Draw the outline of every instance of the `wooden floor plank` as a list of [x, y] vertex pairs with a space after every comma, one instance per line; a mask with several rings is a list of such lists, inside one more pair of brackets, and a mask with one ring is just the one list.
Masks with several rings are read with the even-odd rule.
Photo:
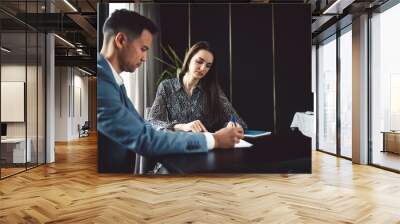
[[319, 152], [313, 152], [313, 174], [286, 175], [278, 174], [184, 176], [154, 177], [135, 176], [123, 174], [98, 174], [96, 168], [96, 137], [92, 136], [78, 141], [56, 144], [56, 163], [42, 166], [0, 181], [0, 223], [400, 223], [400, 175], [373, 167], [353, 164], [347, 160], [341, 159]]

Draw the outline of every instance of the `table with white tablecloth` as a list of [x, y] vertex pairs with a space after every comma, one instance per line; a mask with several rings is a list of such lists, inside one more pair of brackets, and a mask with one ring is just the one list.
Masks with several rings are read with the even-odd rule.
[[313, 112], [296, 112], [293, 118], [292, 122], [290, 126], [292, 128], [298, 128], [302, 134], [308, 137], [312, 138], [312, 144], [313, 150], [315, 147], [315, 121], [314, 117]]

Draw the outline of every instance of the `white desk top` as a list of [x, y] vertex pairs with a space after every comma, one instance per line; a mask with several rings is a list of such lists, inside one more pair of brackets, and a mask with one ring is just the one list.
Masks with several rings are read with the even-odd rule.
[[[7, 138], [5, 139], [1, 139], [1, 143], [15, 143], [24, 142], [25, 140], [25, 138]], [[29, 137], [27, 140], [28, 141], [30, 141]]]

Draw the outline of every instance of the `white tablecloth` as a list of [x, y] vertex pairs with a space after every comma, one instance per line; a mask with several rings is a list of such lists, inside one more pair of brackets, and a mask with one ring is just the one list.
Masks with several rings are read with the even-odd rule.
[[314, 116], [312, 112], [296, 112], [293, 119], [292, 123], [290, 127], [293, 128], [298, 128], [302, 134], [312, 139], [312, 150], [316, 149], [316, 138], [315, 125], [315, 121]]
[[314, 120], [314, 115], [310, 114], [307, 114], [303, 112], [296, 112], [294, 116], [293, 120], [290, 127], [293, 128], [295, 127], [299, 129], [303, 135], [304, 134], [306, 136], [311, 137], [311, 138], [315, 136], [315, 132], [314, 127], [315, 127]]

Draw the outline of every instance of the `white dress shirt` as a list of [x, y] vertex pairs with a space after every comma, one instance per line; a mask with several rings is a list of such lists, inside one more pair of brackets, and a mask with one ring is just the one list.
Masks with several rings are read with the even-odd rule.
[[123, 80], [121, 76], [116, 72], [112, 65], [109, 61], [108, 59], [105, 59], [109, 65], [113, 74], [114, 77], [116, 81], [119, 86], [123, 85]]

